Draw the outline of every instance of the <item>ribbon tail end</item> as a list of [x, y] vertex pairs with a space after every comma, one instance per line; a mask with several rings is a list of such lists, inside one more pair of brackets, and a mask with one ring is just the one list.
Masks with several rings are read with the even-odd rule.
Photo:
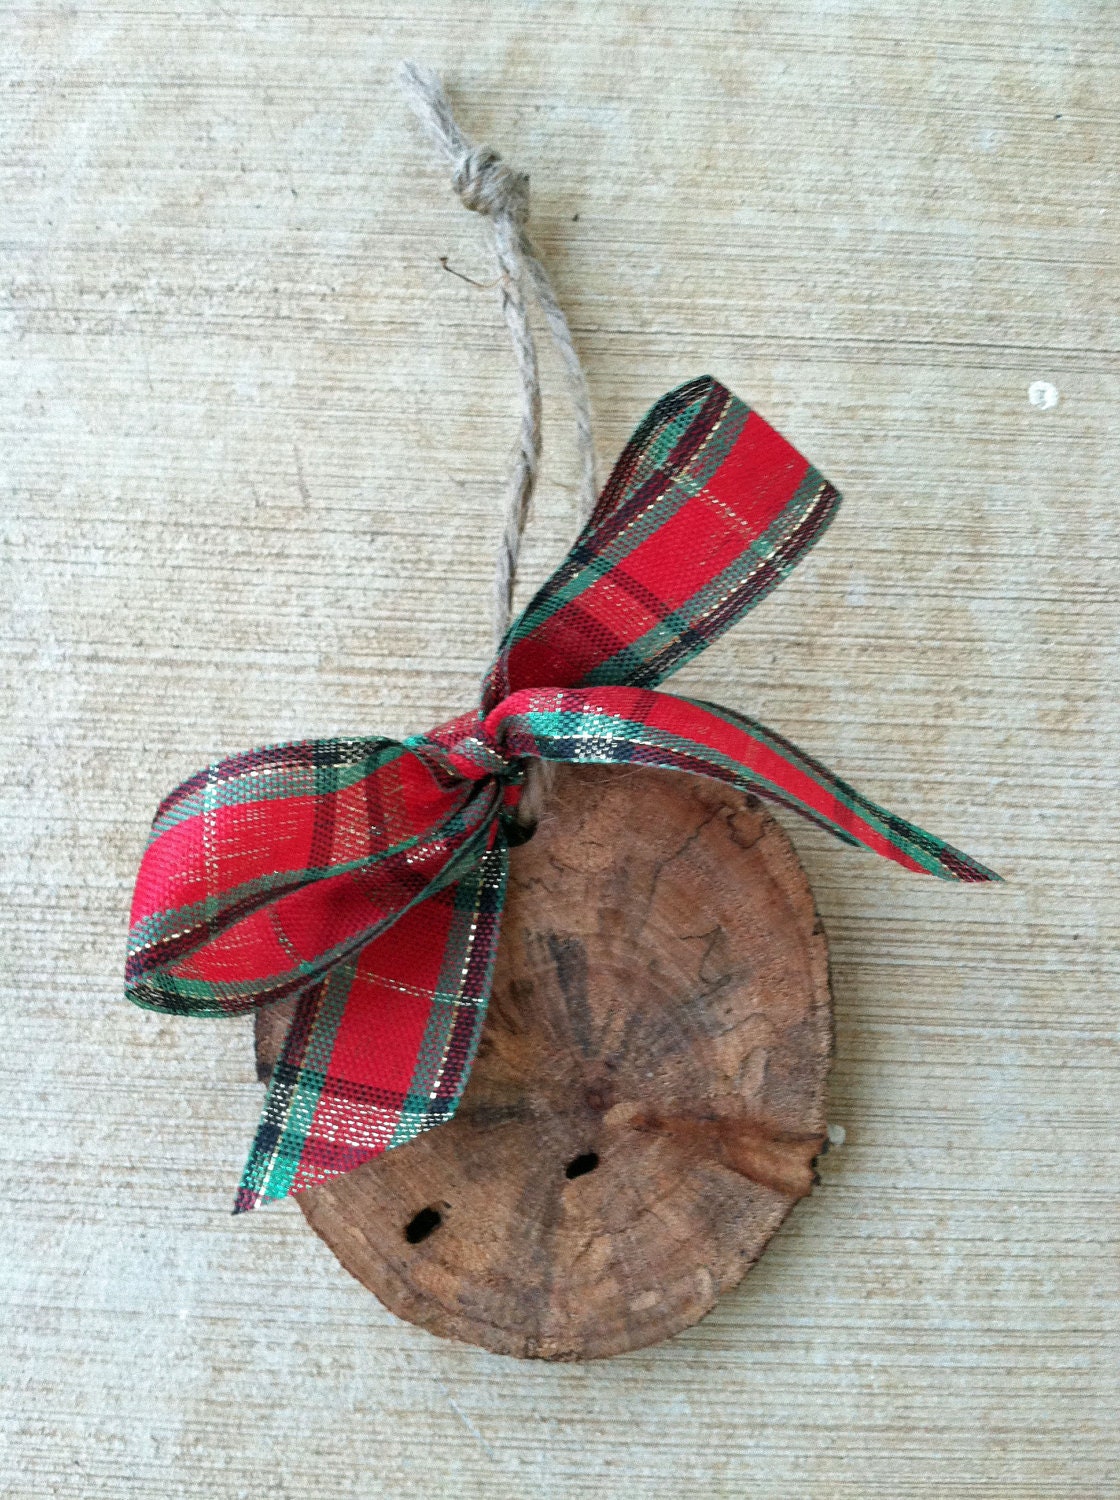
[[253, 1211], [267, 1202], [275, 1201], [262, 1194], [243, 1185], [238, 1188], [230, 1215], [236, 1216]]
[[[920, 847], [924, 846], [924, 852], [932, 852], [934, 857], [934, 866], [926, 865], [927, 870], [942, 879], [959, 883], [983, 883], [1002, 884], [1006, 883], [1003, 877], [965, 853], [918, 830], [914, 831], [920, 835]], [[929, 851], [928, 845], [934, 844], [936, 849]]]
[[969, 860], [971, 868], [970, 873], [963, 875], [946, 874], [944, 878], [953, 879], [967, 883], [978, 883], [1007, 884], [1006, 878], [998, 873], [974, 861]]

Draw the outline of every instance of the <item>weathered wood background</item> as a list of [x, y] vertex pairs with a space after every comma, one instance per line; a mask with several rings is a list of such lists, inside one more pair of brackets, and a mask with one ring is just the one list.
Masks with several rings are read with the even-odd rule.
[[[4, 6], [0, 205], [2, 229], [2, 912], [0, 1492], [21, 1497], [734, 1497], [1103, 1496], [1118, 1495], [1116, 781], [1117, 174], [1120, 22], [1110, 0], [632, 4], [619, 3], [173, 4]], [[523, 1365], [436, 1340], [396, 1321], [344, 1274], [289, 1203], [234, 1222], [228, 1204], [260, 1105], [248, 1025], [158, 1019], [119, 998], [130, 883], [157, 798], [219, 753], [282, 737], [418, 729], [470, 703], [487, 652], [486, 604], [502, 474], [515, 423], [514, 374], [494, 298], [444, 274], [438, 257], [486, 281], [480, 223], [455, 203], [399, 101], [391, 69], [410, 53], [443, 67], [467, 125], [533, 174], [536, 228], [588, 368], [605, 463], [650, 402], [677, 381], [710, 370], [764, 412], [842, 488], [847, 503], [827, 540], [775, 597], [676, 681], [778, 726], [875, 796], [967, 847], [1011, 878], [998, 890], [943, 887], [793, 828], [831, 935], [839, 1030], [829, 1115], [848, 1135], [757, 1270], [701, 1326], [660, 1348], [587, 1368]], [[549, 464], [524, 571], [530, 585], [559, 557], [572, 524], [571, 452], [557, 367], [547, 360]], [[1057, 406], [1030, 404], [1033, 381], [1057, 388]]]

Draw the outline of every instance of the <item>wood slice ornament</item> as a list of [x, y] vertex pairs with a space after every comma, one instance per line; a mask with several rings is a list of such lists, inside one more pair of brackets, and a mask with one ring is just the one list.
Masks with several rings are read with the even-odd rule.
[[[346, 1174], [296, 1195], [306, 1219], [348, 1270], [395, 1314], [434, 1333], [519, 1357], [584, 1361], [658, 1342], [696, 1323], [757, 1259], [796, 1201], [810, 1192], [825, 1136], [824, 1094], [833, 1036], [826, 944], [807, 879], [786, 834], [754, 799], [697, 777], [630, 767], [562, 767], [534, 837], [514, 850], [493, 990], [480, 1049], [459, 1109], [451, 1121]], [[257, 1067], [267, 1079], [292, 1015], [287, 1002], [257, 1012]]]
[[[404, 1319], [505, 1354], [576, 1360], [635, 1350], [693, 1325], [759, 1256], [793, 1204], [810, 1190], [826, 1136], [823, 1098], [833, 1039], [826, 948], [805, 875], [784, 832], [760, 809], [755, 790], [910, 869], [968, 882], [998, 879], [968, 855], [872, 802], [779, 734], [733, 710], [657, 691], [657, 685], [767, 595], [829, 524], [840, 495], [776, 430], [710, 376], [687, 382], [661, 399], [635, 431], [598, 500], [586, 386], [566, 322], [526, 232], [528, 180], [461, 133], [436, 76], [412, 67], [405, 80], [466, 204], [490, 218], [501, 300], [522, 376], [522, 427], [506, 507], [495, 586], [495, 655], [475, 708], [400, 742], [375, 736], [302, 741], [234, 754], [189, 777], [160, 804], [135, 882], [125, 991], [138, 1005], [176, 1015], [223, 1016], [256, 1009], [258, 1068], [270, 1086], [235, 1201], [239, 1213], [294, 1192], [309, 1222], [349, 1270]], [[581, 532], [564, 561], [513, 621], [515, 565], [540, 458], [540, 394], [524, 292], [531, 286], [569, 373], [580, 453]]]

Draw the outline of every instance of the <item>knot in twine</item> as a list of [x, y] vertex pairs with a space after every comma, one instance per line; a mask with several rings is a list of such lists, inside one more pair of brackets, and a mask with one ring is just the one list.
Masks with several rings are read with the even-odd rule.
[[529, 214], [529, 176], [511, 168], [493, 147], [472, 147], [463, 154], [453, 169], [452, 186], [466, 209], [494, 218], [505, 215], [521, 226], [527, 221]]

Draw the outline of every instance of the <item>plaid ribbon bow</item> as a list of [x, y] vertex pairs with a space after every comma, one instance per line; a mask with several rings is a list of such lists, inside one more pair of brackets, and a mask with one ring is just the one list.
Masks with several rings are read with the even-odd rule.
[[139, 1005], [174, 1014], [229, 1015], [298, 995], [298, 1005], [274, 1073], [235, 1205], [241, 1212], [344, 1172], [452, 1117], [467, 1080], [485, 1016], [506, 885], [511, 823], [528, 759], [658, 767], [702, 774], [781, 803], [837, 835], [916, 870], [966, 882], [999, 878], [966, 855], [874, 804], [772, 730], [727, 709], [653, 691], [655, 685], [707, 646], [775, 587], [823, 532], [840, 504], [838, 492], [760, 417], [707, 376], [669, 393], [645, 418], [626, 447], [589, 522], [564, 561], [510, 628], [484, 684], [480, 708], [403, 743], [381, 738], [313, 740], [257, 749], [221, 761], [186, 780], [160, 805], [140, 868], [131, 917], [126, 993]]

